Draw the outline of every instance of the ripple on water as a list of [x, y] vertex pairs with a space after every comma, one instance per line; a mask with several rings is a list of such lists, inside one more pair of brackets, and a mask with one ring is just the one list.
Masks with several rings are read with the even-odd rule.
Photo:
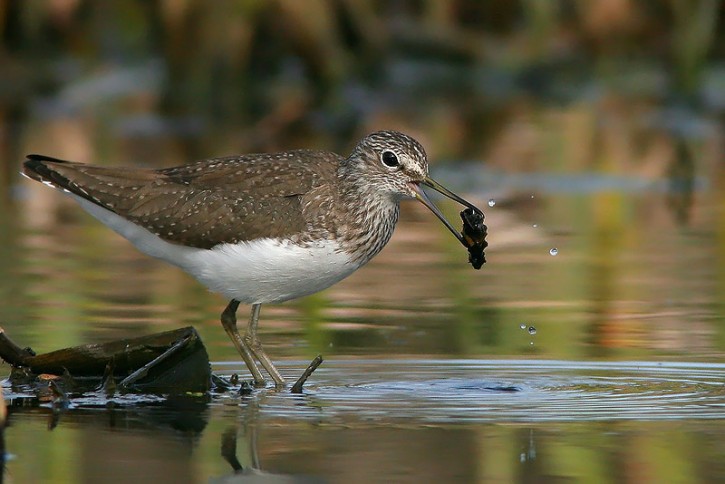
[[[263, 414], [273, 417], [303, 418], [312, 414], [315, 418], [374, 419], [432, 422], [506, 422], [683, 419], [704, 419], [723, 418], [725, 411], [725, 364], [650, 362], [579, 362], [528, 360], [349, 360], [326, 362], [307, 383], [305, 399], [282, 392], [270, 392], [264, 396]], [[299, 411], [302, 402], [315, 408], [312, 412]], [[297, 372], [287, 364], [284, 372], [291, 377]]]

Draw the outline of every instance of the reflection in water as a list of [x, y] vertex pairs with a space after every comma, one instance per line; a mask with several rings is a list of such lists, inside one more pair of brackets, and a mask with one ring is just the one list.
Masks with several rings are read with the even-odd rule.
[[23, 406], [23, 397], [11, 395], [8, 430], [10, 459], [6, 468], [6, 475], [14, 482], [110, 482], [123, 475], [123, 481], [150, 482], [155, 479], [166, 482], [189, 482], [194, 468], [188, 458], [208, 422], [208, 407], [204, 400], [184, 398], [166, 399], [163, 403], [122, 406], [110, 401], [103, 405], [75, 403], [68, 408]]
[[521, 453], [520, 458], [521, 462], [532, 461], [536, 459], [536, 451], [534, 435], [534, 428], [529, 429], [529, 433], [528, 446], [524, 447], [525, 451]]
[[52, 430], [59, 425], [73, 425], [80, 423], [99, 428], [123, 428], [128, 430], [141, 431], [149, 429], [158, 429], [162, 431], [177, 431], [189, 435], [200, 434], [206, 426], [208, 418], [207, 411], [208, 398], [204, 397], [129, 395], [106, 398], [96, 394], [86, 398], [75, 398], [67, 404], [61, 405], [52, 402], [43, 404], [37, 400], [33, 394], [15, 393], [6, 387], [5, 392], [8, 398], [10, 420], [31, 416], [47, 414], [48, 429]]
[[[228, 427], [221, 435], [221, 456], [233, 470], [233, 474], [210, 479], [211, 483], [248, 483], [252, 482], [299, 483], [310, 483], [327, 482], [324, 480], [308, 476], [285, 474], [275, 474], [263, 471], [260, 462], [258, 450], [258, 427], [261, 425], [258, 418], [259, 412], [259, 402], [255, 400], [248, 400], [242, 408], [237, 425]], [[238, 441], [241, 436], [243, 442], [242, 446], [247, 453], [243, 458], [245, 465], [238, 459]]]
[[[235, 474], [243, 472], [244, 468], [237, 458], [237, 429], [233, 427], [229, 427], [222, 435], [221, 450], [221, 455], [231, 466]], [[250, 441], [249, 449], [252, 449], [251, 462], [252, 460], [251, 469], [259, 468], [259, 464], [256, 449], [256, 434], [249, 437]]]

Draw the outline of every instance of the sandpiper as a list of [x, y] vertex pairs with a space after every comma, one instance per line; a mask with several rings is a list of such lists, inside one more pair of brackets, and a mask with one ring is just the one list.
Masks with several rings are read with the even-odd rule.
[[[209, 289], [231, 299], [221, 315], [221, 323], [259, 386], [265, 380], [256, 359], [279, 387], [286, 383], [261, 345], [257, 330], [261, 304], [281, 302], [316, 293], [347, 277], [373, 258], [388, 242], [398, 221], [400, 201], [414, 197], [427, 206], [464, 245], [469, 245], [429, 199], [420, 186], [425, 185], [468, 207], [483, 218], [480, 210], [428, 177], [427, 153], [415, 139], [395, 131], [379, 131], [364, 137], [347, 158], [325, 151], [299, 150], [268, 154], [255, 154], [209, 159], [178, 167], [159, 169], [113, 168], [66, 161], [40, 155], [28, 155], [22, 174], [67, 193], [89, 213], [122, 236], [147, 255], [164, 260], [190, 273]], [[240, 303], [251, 304], [251, 314], [245, 336], [239, 334], [235, 316]]]

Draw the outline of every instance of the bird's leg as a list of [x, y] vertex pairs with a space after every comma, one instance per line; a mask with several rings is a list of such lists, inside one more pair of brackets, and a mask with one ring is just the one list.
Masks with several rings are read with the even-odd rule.
[[243, 339], [247, 346], [253, 354], [275, 382], [276, 386], [285, 386], [285, 381], [268, 356], [267, 356], [257, 335], [257, 328], [261, 304], [252, 304], [251, 314], [247, 331]]
[[250, 371], [253, 377], [255, 385], [263, 385], [265, 380], [261, 372], [255, 362], [249, 347], [246, 342], [239, 333], [237, 327], [236, 312], [240, 302], [236, 300], [232, 299], [227, 306], [221, 315], [221, 322], [224, 329], [234, 345]]

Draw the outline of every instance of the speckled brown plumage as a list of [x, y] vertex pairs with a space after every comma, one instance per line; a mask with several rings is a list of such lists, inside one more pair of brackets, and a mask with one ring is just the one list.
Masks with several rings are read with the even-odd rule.
[[178, 167], [157, 170], [114, 168], [68, 162], [37, 155], [30, 155], [25, 164], [25, 174], [39, 181], [47, 181], [108, 209], [145, 228], [167, 241], [197, 248], [210, 248], [221, 243], [233, 243], [265, 237], [290, 237], [301, 234], [313, 228], [318, 231], [331, 229], [317, 197], [335, 197], [332, 189], [341, 158], [333, 153], [317, 151], [292, 151], [275, 154], [262, 154], [210, 159]]
[[[425, 152], [418, 142], [403, 134], [394, 132], [378, 132], [364, 138], [347, 158], [325, 151], [298, 150], [271, 154], [254, 154], [208, 159], [181, 166], [157, 170], [107, 167], [71, 162], [40, 155], [28, 155], [23, 172], [31, 178], [69, 191], [117, 214], [170, 242], [191, 247], [208, 249], [223, 243], [237, 243], [263, 238], [283, 238], [297, 244], [309, 244], [319, 240], [336, 240], [359, 262], [364, 263], [380, 251], [390, 238], [398, 218], [400, 198], [413, 196], [405, 183], [422, 181], [428, 173]], [[380, 153], [386, 150], [395, 150], [405, 163], [393, 170], [380, 162]]]

